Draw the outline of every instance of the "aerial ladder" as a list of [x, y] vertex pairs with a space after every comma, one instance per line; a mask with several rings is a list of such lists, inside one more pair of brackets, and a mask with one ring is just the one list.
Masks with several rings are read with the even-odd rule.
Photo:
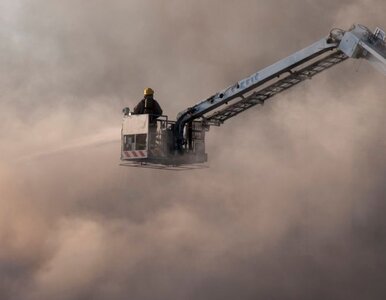
[[176, 121], [170, 121], [166, 115], [158, 118], [156, 124], [149, 124], [150, 115], [133, 115], [127, 107], [124, 111], [121, 140], [121, 155], [122, 165], [141, 166], [176, 167], [204, 164], [208, 159], [205, 149], [205, 134], [211, 126], [219, 126], [228, 120], [257, 105], [261, 105], [274, 96], [289, 89], [310, 78], [350, 58], [370, 60], [386, 68], [386, 34], [384, 30], [378, 28], [373, 32], [363, 25], [353, 25], [349, 30], [333, 29], [328, 36], [305, 48], [263, 69], [217, 93], [193, 106], [186, 109], [178, 114]]

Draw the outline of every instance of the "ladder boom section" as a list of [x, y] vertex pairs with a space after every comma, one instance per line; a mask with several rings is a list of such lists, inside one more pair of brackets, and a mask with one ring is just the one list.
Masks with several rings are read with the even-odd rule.
[[348, 58], [345, 54], [339, 51], [335, 51], [335, 52], [305, 67], [291, 73], [283, 79], [277, 81], [266, 87], [256, 91], [246, 97], [241, 97], [239, 101], [228, 106], [221, 110], [216, 112], [205, 118], [209, 125], [219, 126], [227, 120], [252, 107], [259, 104], [263, 105], [265, 101], [279, 93], [283, 92], [307, 79], [309, 79], [323, 71], [337, 64], [342, 62]]
[[199, 118], [208, 125], [220, 125], [225, 121], [254, 106], [260, 104], [277, 94], [289, 89], [303, 81], [314, 76], [327, 69], [344, 61], [349, 58], [360, 59], [364, 58], [376, 63], [386, 70], [386, 32], [378, 27], [373, 33], [367, 27], [358, 24], [352, 26], [348, 31], [333, 29], [329, 36], [275, 63], [221, 91], [190, 108], [183, 111], [179, 114], [173, 128], [174, 148], [179, 151], [183, 149], [185, 143], [184, 136], [185, 125]]
[[281, 60], [242, 80], [209, 98], [182, 112], [177, 116], [177, 120], [175, 126], [176, 144], [177, 148], [181, 148], [183, 141], [183, 133], [184, 127], [187, 123], [204, 116], [206, 114], [215, 110], [221, 106], [238, 97], [243, 97], [243, 95], [253, 90], [269, 81], [278, 77], [285, 73], [290, 72], [295, 68], [314, 59], [319, 56], [329, 51], [333, 51], [339, 44], [328, 38], [324, 38], [319, 41], [306, 48], [303, 49]]

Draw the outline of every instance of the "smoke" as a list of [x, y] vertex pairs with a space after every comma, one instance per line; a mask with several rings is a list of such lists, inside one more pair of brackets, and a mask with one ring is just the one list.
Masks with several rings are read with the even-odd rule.
[[384, 131], [385, 125], [384, 78], [365, 63], [349, 61], [230, 121], [220, 128], [212, 128], [206, 139], [211, 168], [185, 172], [170, 172], [119, 167], [119, 130], [122, 106], [133, 107], [139, 100], [144, 87], [151, 86], [156, 90], [156, 97], [169, 117], [246, 76], [323, 37], [334, 27], [347, 28], [356, 22], [372, 27], [383, 26], [385, 3], [375, 0], [337, 1], [218, 1], [79, 1], [6, 1], [0, 3], [0, 100], [0, 299], [153, 299], [384, 299], [386, 234], [384, 217], [386, 160]]
[[370, 55], [368, 59], [369, 63], [377, 70], [385, 75], [386, 75], [386, 66], [376, 58], [374, 56]]

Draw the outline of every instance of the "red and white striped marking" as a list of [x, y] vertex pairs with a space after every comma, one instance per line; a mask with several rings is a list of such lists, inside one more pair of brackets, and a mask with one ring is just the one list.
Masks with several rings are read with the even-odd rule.
[[147, 151], [143, 150], [137, 150], [135, 151], [123, 151], [123, 154], [124, 158], [132, 159], [136, 159], [147, 158], [148, 156], [148, 155]]

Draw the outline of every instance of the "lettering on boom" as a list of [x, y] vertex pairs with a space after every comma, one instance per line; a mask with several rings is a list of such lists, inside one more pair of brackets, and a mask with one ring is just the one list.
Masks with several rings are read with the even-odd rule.
[[237, 92], [241, 90], [245, 89], [257, 83], [258, 83], [259, 79], [259, 73], [257, 73], [253, 75], [252, 76], [241, 81], [232, 88], [232, 92]]
[[243, 90], [252, 86], [258, 83], [259, 79], [259, 73], [257, 73], [235, 84], [223, 92], [218, 94], [213, 98], [208, 99], [202, 102], [197, 106], [201, 107], [197, 110], [200, 111], [204, 109], [204, 108], [208, 108], [212, 106], [212, 105], [216, 103], [216, 104], [234, 96], [236, 94]]

